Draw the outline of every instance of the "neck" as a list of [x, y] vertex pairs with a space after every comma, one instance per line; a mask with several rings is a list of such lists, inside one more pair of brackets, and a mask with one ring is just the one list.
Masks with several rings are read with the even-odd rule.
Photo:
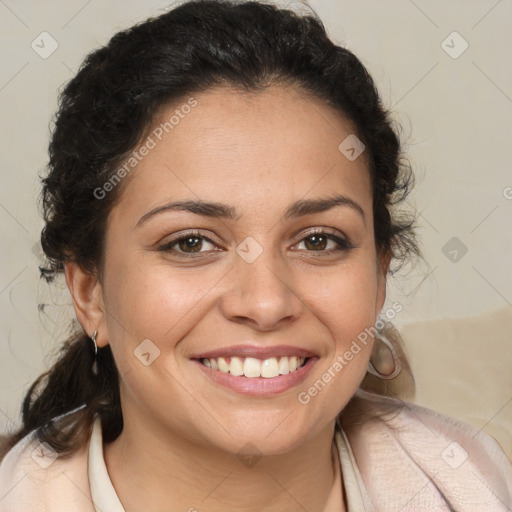
[[173, 511], [219, 512], [229, 510], [242, 510], [246, 512], [268, 512], [278, 510], [284, 512], [303, 512], [307, 510], [323, 510], [333, 487], [334, 479], [334, 464], [339, 463], [333, 457], [334, 422], [297, 448], [281, 454], [262, 457], [258, 460], [242, 459], [234, 455], [210, 446], [201, 446], [165, 428], [148, 415], [125, 417], [123, 431], [114, 442], [104, 446], [105, 463], [114, 487], [126, 512], [142, 510], [149, 512], [165, 510], [170, 512], [169, 503], [173, 504]]

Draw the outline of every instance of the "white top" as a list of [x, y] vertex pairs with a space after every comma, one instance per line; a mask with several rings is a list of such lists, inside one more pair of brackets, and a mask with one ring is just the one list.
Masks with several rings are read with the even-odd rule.
[[[336, 430], [332, 444], [332, 462], [334, 470], [339, 469], [339, 484], [334, 480], [325, 510], [340, 510], [343, 488], [349, 512], [392, 510], [491, 512], [512, 512], [512, 464], [494, 438], [469, 424], [417, 405], [382, 396], [358, 390], [354, 404], [366, 420], [345, 431]], [[35, 429], [18, 442], [5, 456], [0, 463], [0, 512], [22, 511], [27, 512], [95, 512], [91, 500], [91, 492], [96, 502], [96, 509], [105, 512], [124, 512], [108, 475], [103, 457], [103, 444], [99, 422], [91, 442], [85, 443], [69, 457], [55, 457], [55, 451], [40, 442]], [[374, 414], [382, 405], [397, 412], [382, 419]]]
[[126, 512], [118, 497], [108, 474], [103, 454], [103, 447], [101, 421], [98, 416], [94, 422], [89, 448], [88, 459], [88, 473], [92, 500], [96, 512]]
[[[343, 479], [341, 483], [341, 476], [336, 488], [341, 490], [341, 486], [343, 485], [347, 507], [347, 512], [358, 512], [366, 510], [363, 500], [362, 491], [364, 487], [363, 480], [358, 468], [351, 446], [345, 433], [341, 428], [337, 427], [335, 434], [334, 440], [338, 450], [338, 456], [341, 461], [341, 467]], [[339, 512], [339, 504], [336, 511]], [[330, 512], [328, 508], [324, 512]], [[336, 467], [338, 469], [339, 463]]]
[[[348, 505], [347, 512], [357, 512], [365, 509], [361, 495], [360, 484], [362, 480], [356, 465], [352, 451], [345, 433], [341, 430], [336, 430], [333, 446], [333, 452], [339, 463], [335, 465], [335, 472], [334, 485], [324, 512], [339, 512], [342, 495], [341, 489], [343, 484], [346, 500]], [[103, 446], [101, 424], [100, 419], [96, 418], [93, 427], [88, 455], [88, 471], [92, 500], [96, 512], [125, 512], [108, 474], [103, 454]], [[341, 472], [339, 461], [341, 460]], [[335, 445], [339, 450], [334, 449]], [[343, 483], [341, 476], [343, 474]]]

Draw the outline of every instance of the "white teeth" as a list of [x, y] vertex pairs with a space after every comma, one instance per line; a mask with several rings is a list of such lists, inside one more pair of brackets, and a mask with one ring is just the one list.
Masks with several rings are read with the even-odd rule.
[[300, 368], [305, 362], [305, 358], [293, 356], [284, 356], [279, 358], [273, 357], [265, 360], [261, 360], [251, 357], [243, 358], [237, 357], [202, 359], [202, 363], [209, 368], [236, 376], [244, 376], [248, 378], [254, 378], [258, 377], [269, 378], [273, 378], [293, 372]]
[[230, 368], [229, 365], [224, 358], [220, 357], [222, 358], [218, 358], [218, 364], [219, 370], [223, 373], [228, 373]]
[[258, 359], [247, 357], [244, 363], [243, 372], [246, 377], [259, 377], [261, 373], [261, 365]]
[[239, 376], [243, 375], [244, 373], [244, 364], [242, 360], [240, 358], [236, 357], [232, 357], [230, 362], [229, 371], [232, 375]]
[[261, 376], [267, 378], [277, 377], [279, 374], [279, 363], [276, 357], [270, 359], [264, 360], [261, 364]]
[[286, 357], [281, 357], [279, 361], [279, 373], [283, 375], [288, 374], [289, 372], [289, 359]]

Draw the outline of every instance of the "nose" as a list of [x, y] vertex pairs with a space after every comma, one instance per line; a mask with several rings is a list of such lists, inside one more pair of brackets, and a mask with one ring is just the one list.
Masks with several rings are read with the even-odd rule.
[[300, 316], [305, 307], [296, 290], [297, 283], [290, 282], [291, 272], [286, 270], [269, 251], [264, 250], [260, 256], [250, 264], [241, 257], [235, 257], [234, 269], [229, 273], [232, 283], [222, 296], [220, 303], [221, 310], [225, 318], [233, 322], [247, 324], [253, 329], [261, 331], [275, 330], [285, 323], [292, 323]]

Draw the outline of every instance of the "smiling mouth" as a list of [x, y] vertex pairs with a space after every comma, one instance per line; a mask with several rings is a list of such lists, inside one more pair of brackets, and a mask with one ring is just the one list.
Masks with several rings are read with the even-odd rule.
[[250, 357], [233, 357], [203, 358], [199, 360], [204, 366], [223, 373], [241, 377], [252, 378], [273, 378], [295, 372], [305, 365], [310, 358], [291, 356], [284, 356], [280, 357], [274, 357], [263, 360]]

